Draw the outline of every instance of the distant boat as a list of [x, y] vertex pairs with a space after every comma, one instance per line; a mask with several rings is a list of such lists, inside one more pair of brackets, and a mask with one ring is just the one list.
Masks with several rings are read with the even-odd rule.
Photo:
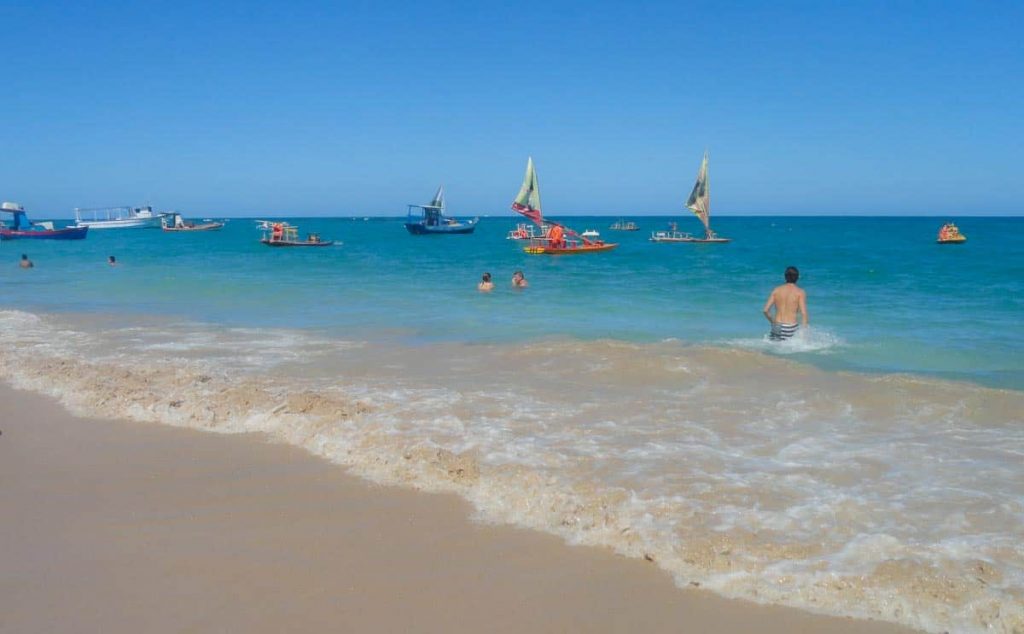
[[444, 215], [446, 209], [443, 184], [437, 191], [432, 201], [426, 205], [408, 205], [407, 220], [405, 226], [409, 233], [416, 235], [437, 234], [471, 234], [475, 229], [479, 218], [474, 218], [470, 220], [461, 220]]
[[182, 217], [180, 213], [174, 212], [168, 212], [162, 215], [161, 224], [163, 231], [169, 232], [208, 231], [220, 230], [224, 225], [224, 222], [209, 221], [198, 224], [190, 222], [186, 222]]
[[967, 241], [967, 237], [962, 234], [954, 223], [950, 222], [942, 226], [939, 231], [937, 239], [937, 244], [961, 244]]
[[313, 233], [308, 234], [306, 240], [299, 240], [298, 233], [298, 228], [283, 222], [276, 222], [260, 221], [263, 235], [260, 241], [264, 245], [272, 247], [326, 247], [335, 245], [334, 241], [328, 241], [322, 240], [319, 234]]
[[163, 214], [155, 213], [150, 205], [142, 207], [75, 208], [75, 227], [89, 227], [98, 229], [161, 228]]
[[[553, 221], [546, 221], [550, 227], [542, 237], [532, 239], [529, 246], [524, 248], [525, 252], [531, 254], [561, 255], [580, 254], [614, 250], [618, 245], [597, 240], [581, 235], [571, 229]], [[538, 227], [545, 228], [545, 221], [542, 216], [539, 184], [531, 156], [528, 161], [523, 183], [519, 193], [512, 204], [512, 209], [531, 220]]]
[[692, 211], [703, 223], [705, 230], [704, 238], [697, 238], [688, 233], [678, 232], [676, 223], [670, 223], [670, 231], [653, 231], [650, 240], [656, 242], [677, 243], [681, 242], [694, 243], [728, 243], [732, 239], [720, 237], [710, 229], [710, 188], [708, 176], [708, 154], [705, 152], [693, 189], [686, 203], [686, 207]]
[[636, 222], [619, 219], [609, 226], [609, 230], [627, 231], [637, 231], [639, 228]]
[[72, 227], [55, 229], [52, 222], [44, 222], [34, 223], [29, 220], [23, 207], [17, 203], [3, 202], [0, 206], [0, 212], [12, 214], [12, 218], [10, 226], [0, 222], [0, 240], [33, 239], [70, 240], [83, 239], [87, 236], [88, 227]]

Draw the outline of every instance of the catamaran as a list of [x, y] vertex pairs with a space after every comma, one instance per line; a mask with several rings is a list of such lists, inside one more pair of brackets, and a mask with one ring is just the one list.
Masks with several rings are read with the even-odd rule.
[[160, 228], [164, 214], [154, 213], [151, 205], [137, 208], [129, 207], [91, 208], [75, 208], [75, 227], [89, 227], [93, 229]]
[[446, 216], [444, 212], [446, 208], [443, 184], [437, 191], [432, 201], [426, 205], [408, 205], [407, 220], [405, 226], [410, 233], [415, 235], [434, 234], [469, 234], [474, 231], [479, 218], [474, 218], [470, 220], [461, 220]]
[[588, 238], [559, 223], [544, 219], [542, 215], [538, 180], [531, 156], [528, 160], [525, 177], [519, 193], [512, 204], [512, 209], [529, 219], [537, 226], [543, 228], [546, 222], [550, 227], [542, 238], [534, 238], [524, 250], [526, 253], [535, 254], [562, 255], [609, 251], [617, 247], [618, 245]]
[[697, 238], [688, 233], [679, 232], [675, 223], [670, 223], [670, 231], [653, 231], [650, 240], [656, 242], [722, 243], [731, 242], [729, 238], [720, 237], [710, 229], [709, 221], [710, 215], [710, 189], [708, 175], [708, 153], [705, 152], [693, 189], [686, 203], [686, 207], [690, 209], [701, 221], [705, 228], [704, 238]]

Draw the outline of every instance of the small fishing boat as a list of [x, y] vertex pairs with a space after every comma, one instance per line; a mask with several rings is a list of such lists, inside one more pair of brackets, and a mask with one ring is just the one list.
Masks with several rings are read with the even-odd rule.
[[626, 231], [635, 231], [640, 230], [636, 222], [619, 219], [609, 226], [609, 230]]
[[24, 209], [20, 204], [9, 202], [3, 202], [0, 206], [0, 212], [9, 213], [13, 216], [9, 226], [0, 222], [0, 240], [31, 239], [69, 240], [84, 239], [87, 235], [88, 227], [69, 227], [56, 229], [51, 221], [34, 223], [29, 220]]
[[260, 243], [272, 247], [326, 247], [334, 245], [335, 241], [325, 241], [316, 233], [308, 233], [306, 240], [299, 240], [298, 228], [283, 222], [271, 223], [265, 222], [261, 226], [263, 233]]
[[721, 237], [711, 230], [709, 222], [710, 214], [710, 189], [708, 175], [708, 153], [705, 152], [693, 189], [686, 203], [686, 207], [692, 211], [702, 222], [706, 231], [703, 238], [695, 237], [688, 233], [679, 232], [675, 223], [670, 223], [670, 231], [656, 231], [651, 233], [650, 242], [673, 243], [728, 243], [731, 239]]
[[519, 193], [512, 204], [512, 209], [531, 220], [539, 228], [549, 227], [542, 237], [530, 239], [530, 245], [523, 249], [528, 254], [563, 255], [581, 254], [610, 251], [616, 248], [618, 244], [605, 242], [599, 239], [593, 239], [577, 233], [571, 229], [553, 221], [545, 221], [542, 215], [539, 184], [531, 156], [528, 160], [525, 177]]
[[224, 226], [223, 222], [210, 221], [201, 223], [186, 222], [178, 212], [166, 212], [161, 219], [162, 230], [168, 232], [207, 231], [219, 230]]
[[948, 222], [941, 227], [938, 234], [937, 241], [938, 244], [962, 244], [968, 239], [962, 234], [954, 223]]
[[142, 207], [75, 208], [75, 227], [90, 227], [97, 230], [102, 229], [120, 229], [157, 228], [161, 227], [163, 214], [155, 213], [150, 205]]
[[407, 221], [404, 225], [410, 234], [417, 235], [448, 234], [472, 234], [480, 218], [461, 220], [445, 215], [446, 204], [442, 184], [437, 191], [432, 201], [425, 205], [407, 205]]

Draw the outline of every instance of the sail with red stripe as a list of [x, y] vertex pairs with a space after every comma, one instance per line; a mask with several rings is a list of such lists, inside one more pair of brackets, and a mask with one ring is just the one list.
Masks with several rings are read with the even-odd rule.
[[519, 192], [512, 205], [512, 209], [526, 217], [539, 226], [543, 226], [543, 221], [538, 180], [531, 156], [528, 161], [523, 183]]

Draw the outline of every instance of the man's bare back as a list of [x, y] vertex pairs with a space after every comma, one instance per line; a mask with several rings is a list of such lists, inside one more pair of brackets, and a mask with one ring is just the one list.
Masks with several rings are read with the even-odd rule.
[[[763, 309], [763, 313], [772, 325], [772, 338], [787, 338], [795, 334], [798, 312], [801, 316], [803, 327], [808, 326], [809, 319], [806, 303], [806, 294], [804, 290], [798, 287], [796, 282], [800, 274], [795, 267], [790, 267], [785, 271], [786, 283], [773, 289]], [[771, 311], [773, 306], [775, 311], [773, 316]]]

